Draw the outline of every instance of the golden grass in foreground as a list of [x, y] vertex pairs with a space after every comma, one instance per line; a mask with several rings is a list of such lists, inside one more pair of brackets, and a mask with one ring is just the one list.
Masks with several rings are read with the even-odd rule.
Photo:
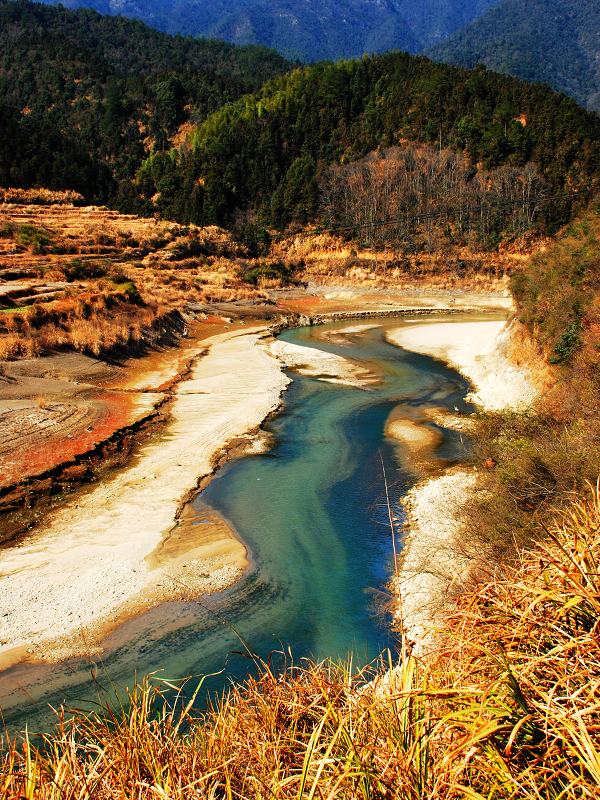
[[435, 661], [421, 665], [406, 651], [393, 671], [366, 685], [371, 673], [353, 674], [346, 667], [324, 664], [293, 668], [277, 678], [265, 666], [261, 676], [233, 689], [200, 717], [163, 683], [149, 679], [133, 689], [126, 704], [91, 715], [76, 714], [37, 749], [29, 740], [7, 747], [0, 784], [1, 797], [72, 800], [87, 798], [257, 798], [356, 798], [421, 800], [425, 798], [548, 798], [563, 800], [600, 797], [599, 647], [600, 591], [600, 504], [597, 491], [590, 500], [575, 500], [556, 522], [540, 548], [523, 554], [519, 564], [463, 598]]

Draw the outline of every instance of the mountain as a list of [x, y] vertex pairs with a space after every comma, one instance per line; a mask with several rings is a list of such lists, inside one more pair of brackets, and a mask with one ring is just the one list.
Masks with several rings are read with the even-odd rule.
[[[90, 7], [102, 13], [137, 18], [162, 31], [219, 38], [238, 44], [262, 44], [273, 48], [289, 58], [307, 62], [352, 57], [398, 49], [413, 53], [423, 52], [435, 60], [470, 67], [481, 63], [491, 69], [533, 81], [544, 82], [576, 99], [579, 103], [591, 109], [600, 109], [600, 0], [146, 0], [62, 0], [67, 7]], [[61, 0], [44, 0], [57, 6]]]
[[500, 0], [398, 0], [397, 4], [402, 15], [413, 32], [419, 43], [419, 52], [446, 38], [454, 32], [461, 29], [480, 16]]
[[254, 219], [264, 225], [282, 227], [315, 219], [320, 207], [323, 178], [331, 167], [358, 161], [371, 152], [413, 142], [459, 153], [475, 176], [504, 166], [519, 175], [531, 164], [545, 185], [544, 218], [549, 226], [563, 220], [597, 188], [600, 153], [600, 118], [546, 87], [527, 83], [480, 68], [470, 71], [400, 52], [298, 68], [270, 50], [165, 35], [129, 19], [23, 2], [0, 2], [0, 184], [22, 187], [44, 185], [52, 189], [71, 188], [123, 210], [158, 214], [182, 222], [232, 224]]
[[[332, 165], [354, 163], [370, 152], [413, 142], [433, 145], [463, 154], [474, 176], [503, 166], [522, 172], [533, 164], [545, 183], [544, 216], [550, 226], [569, 218], [574, 205], [583, 203], [599, 188], [600, 117], [579, 107], [574, 101], [542, 85], [533, 85], [482, 69], [470, 71], [436, 63], [422, 57], [396, 53], [297, 69], [266, 84], [258, 93], [222, 107], [194, 129], [180, 151], [150, 156], [136, 178], [138, 190], [165, 216], [185, 222], [230, 224], [244, 215], [281, 228], [290, 223], [311, 221], [321, 201], [322, 177]], [[514, 191], [527, 192], [526, 183], [517, 178]]]
[[[205, 5], [205, 20], [196, 32], [241, 44], [260, 42], [267, 43], [287, 57], [308, 61], [358, 56], [366, 52], [381, 52], [395, 48], [413, 51], [418, 48], [418, 42], [399, 12], [395, 0], [275, 0], [239, 0], [229, 3], [212, 0]], [[188, 2], [182, 17], [183, 24], [193, 21], [196, 25], [196, 3]]]
[[258, 47], [239, 48], [226, 43], [168, 36], [129, 19], [102, 16], [89, 10], [70, 11], [38, 4], [0, 1], [0, 185], [27, 186], [36, 184], [58, 189], [73, 187], [89, 197], [107, 200], [114, 197], [118, 181], [131, 176], [151, 150], [170, 146], [170, 139], [185, 121], [199, 122], [222, 105], [258, 88], [264, 81], [292, 67], [277, 53]]
[[[238, 44], [259, 43], [274, 48], [289, 58], [307, 61], [353, 57], [395, 49], [418, 52], [467, 24], [494, 4], [498, 0], [147, 0], [63, 0], [62, 4], [70, 8], [87, 7], [105, 14], [117, 14], [140, 19], [149, 25], [166, 32], [214, 37]], [[60, 0], [44, 0], [57, 6]]]
[[465, 28], [428, 51], [428, 55], [437, 60], [469, 67], [480, 63], [491, 69], [517, 76], [530, 81], [544, 82], [568, 94], [590, 109], [600, 110], [600, 0], [504, 0]]

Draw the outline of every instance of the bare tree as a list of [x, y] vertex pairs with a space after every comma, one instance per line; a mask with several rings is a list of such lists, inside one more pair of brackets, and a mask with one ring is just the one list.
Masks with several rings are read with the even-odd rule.
[[348, 234], [372, 246], [392, 245], [402, 242], [403, 249], [433, 250], [446, 243], [476, 243], [480, 246], [494, 246], [502, 237], [519, 235], [536, 223], [536, 215], [545, 192], [543, 180], [535, 165], [529, 164], [522, 168], [505, 166], [490, 171], [476, 170], [468, 159], [451, 151], [425, 145], [409, 145], [372, 153], [359, 161], [329, 168], [321, 182], [322, 210], [329, 226], [347, 229]]

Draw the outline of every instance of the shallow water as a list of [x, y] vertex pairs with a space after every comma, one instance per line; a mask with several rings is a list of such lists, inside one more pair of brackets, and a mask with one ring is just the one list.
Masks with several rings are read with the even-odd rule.
[[[199, 498], [231, 523], [250, 550], [253, 566], [234, 588], [196, 603], [166, 603], [119, 628], [107, 641], [108, 651], [100, 664], [93, 665], [80, 659], [52, 666], [21, 665], [0, 675], [0, 701], [6, 721], [13, 729], [29, 724], [46, 728], [51, 717], [47, 704], [81, 705], [110, 695], [115, 688], [130, 684], [133, 676], [155, 671], [169, 679], [219, 672], [205, 683], [208, 689], [221, 689], [230, 679], [244, 677], [253, 667], [248, 651], [267, 659], [274, 651], [290, 651], [295, 659], [353, 656], [354, 662], [364, 664], [396, 644], [380, 601], [392, 569], [392, 546], [385, 500], [381, 458], [386, 466], [398, 525], [402, 518], [396, 502], [416, 480], [403, 448], [385, 438], [383, 425], [391, 410], [400, 402], [410, 410], [429, 405], [468, 411], [464, 398], [469, 386], [457, 373], [432, 359], [411, 355], [384, 342], [384, 329], [402, 324], [398, 319], [378, 320], [374, 329], [332, 340], [323, 337], [352, 325], [349, 321], [285, 332], [281, 337], [297, 344], [320, 347], [361, 361], [382, 377], [378, 385], [364, 389], [337, 385], [292, 374], [294, 382], [286, 394], [284, 412], [267, 425], [277, 441], [270, 453], [239, 459], [225, 467]], [[458, 435], [446, 431], [436, 455], [442, 464], [464, 459], [466, 445]]]

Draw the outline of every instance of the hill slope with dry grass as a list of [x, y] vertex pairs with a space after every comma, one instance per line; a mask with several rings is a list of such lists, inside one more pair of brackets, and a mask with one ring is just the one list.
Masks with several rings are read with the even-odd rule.
[[130, 346], [143, 342], [170, 312], [183, 309], [187, 304], [246, 299], [265, 300], [266, 294], [243, 277], [259, 263], [248, 258], [244, 247], [235, 242], [227, 232], [215, 227], [201, 228], [119, 214], [104, 208], [75, 206], [69, 203], [46, 205], [27, 203], [8, 203], [0, 206], [0, 359], [34, 356], [61, 349], [75, 350], [98, 355], [119, 346]]

